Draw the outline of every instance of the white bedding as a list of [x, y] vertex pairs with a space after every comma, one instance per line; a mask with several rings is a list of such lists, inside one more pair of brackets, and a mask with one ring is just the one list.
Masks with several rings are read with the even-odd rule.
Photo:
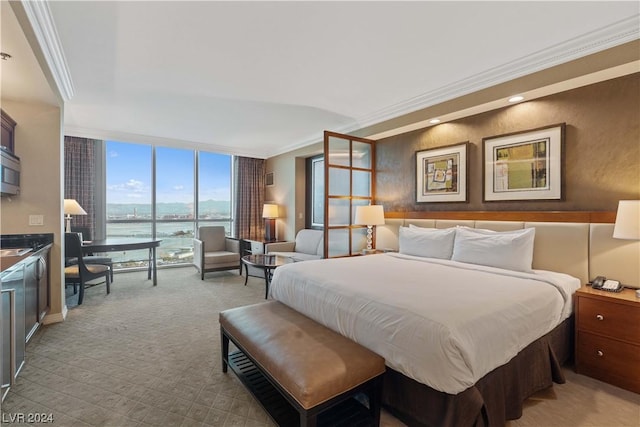
[[570, 315], [572, 308], [572, 293], [581, 286], [579, 280], [565, 274], [537, 270], [530, 274], [452, 261], [388, 253], [358, 257], [309, 261], [285, 265], [276, 269], [270, 288], [270, 296], [368, 348], [385, 358], [388, 366], [439, 391], [456, 394], [475, 384], [484, 375], [507, 362], [531, 342], [546, 334]]

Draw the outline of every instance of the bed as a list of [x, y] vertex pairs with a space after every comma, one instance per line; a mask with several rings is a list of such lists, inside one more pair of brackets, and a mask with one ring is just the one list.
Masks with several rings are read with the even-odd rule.
[[[504, 425], [506, 420], [521, 417], [523, 400], [537, 391], [564, 381], [560, 367], [571, 357], [573, 337], [572, 295], [589, 276], [589, 238], [592, 233], [590, 224], [469, 221], [388, 221], [390, 239], [379, 235], [378, 245], [396, 246], [399, 252], [348, 258], [312, 261], [284, 266], [276, 270], [271, 286], [270, 296], [383, 356], [387, 362], [383, 402], [392, 413], [409, 425], [446, 426]], [[442, 230], [452, 227], [499, 231], [498, 235], [521, 234], [528, 228], [535, 234], [535, 245], [531, 247], [531, 257], [521, 270], [511, 265], [501, 265], [504, 254], [497, 250], [497, 265], [486, 265], [458, 256], [451, 257], [437, 253], [447, 243], [439, 240], [436, 253], [413, 253], [402, 234], [407, 232], [412, 224]]]

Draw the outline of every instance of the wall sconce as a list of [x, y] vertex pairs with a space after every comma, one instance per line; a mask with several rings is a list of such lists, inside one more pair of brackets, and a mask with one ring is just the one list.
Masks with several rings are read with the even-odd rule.
[[70, 234], [71, 230], [71, 215], [87, 215], [87, 213], [79, 204], [75, 199], [64, 199], [64, 213], [66, 216], [66, 225], [65, 232]]
[[269, 242], [277, 240], [275, 222], [279, 214], [278, 209], [278, 205], [274, 204], [263, 204], [263, 213], [262, 215], [265, 220], [265, 241]]
[[362, 252], [367, 253], [374, 252], [373, 245], [373, 226], [380, 225], [384, 225], [385, 223], [383, 205], [370, 205], [366, 206], [356, 206], [355, 219], [354, 223], [357, 225], [367, 225], [367, 248]]

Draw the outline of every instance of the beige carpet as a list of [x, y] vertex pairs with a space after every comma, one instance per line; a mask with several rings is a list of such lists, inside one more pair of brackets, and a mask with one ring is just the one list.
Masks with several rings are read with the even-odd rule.
[[[69, 315], [65, 322], [40, 328], [27, 347], [27, 362], [15, 386], [2, 404], [3, 425], [16, 414], [51, 414], [55, 426], [265, 426], [273, 424], [232, 373], [221, 374], [219, 333], [217, 318], [219, 310], [264, 301], [264, 280], [250, 277], [247, 287], [243, 286], [244, 279], [233, 273], [209, 273], [202, 282], [193, 268], [160, 269], [157, 287], [152, 287], [144, 272], [117, 274], [110, 295], [106, 296], [104, 285], [87, 289], [83, 306], [74, 306], [77, 297], [68, 292]], [[554, 387], [529, 400], [522, 419], [510, 422], [508, 426], [640, 426], [640, 396], [567, 371], [568, 383]], [[403, 425], [384, 412], [383, 426]]]

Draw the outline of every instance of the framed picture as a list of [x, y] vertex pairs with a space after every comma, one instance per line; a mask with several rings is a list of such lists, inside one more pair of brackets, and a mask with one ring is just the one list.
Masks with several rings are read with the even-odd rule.
[[563, 168], [565, 124], [563, 123], [542, 128], [504, 135], [483, 138], [483, 149], [484, 201], [553, 200], [563, 200], [564, 174]]
[[467, 159], [468, 141], [460, 144], [425, 150], [416, 152], [416, 202], [467, 202], [467, 191], [468, 163]]
[[267, 172], [265, 175], [265, 186], [269, 187], [274, 186], [274, 173], [272, 172]]

